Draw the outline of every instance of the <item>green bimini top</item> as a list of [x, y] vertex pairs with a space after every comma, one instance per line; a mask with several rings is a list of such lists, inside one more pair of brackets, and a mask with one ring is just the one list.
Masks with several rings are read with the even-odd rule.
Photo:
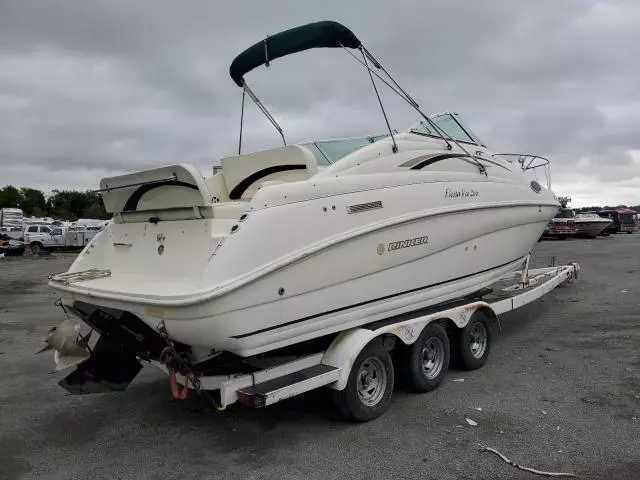
[[238, 86], [243, 87], [243, 76], [247, 73], [260, 65], [267, 64], [274, 59], [313, 48], [336, 48], [345, 47], [354, 49], [360, 47], [361, 43], [357, 37], [345, 26], [333, 21], [320, 21], [292, 28], [276, 34], [256, 43], [237, 56], [230, 65], [230, 76]]

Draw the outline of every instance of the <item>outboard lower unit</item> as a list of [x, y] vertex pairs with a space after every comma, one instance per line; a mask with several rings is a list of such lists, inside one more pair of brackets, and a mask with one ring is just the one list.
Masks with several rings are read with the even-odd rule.
[[[92, 349], [88, 343], [88, 335], [82, 338], [79, 334], [79, 328], [68, 328], [70, 319], [52, 330], [46, 340], [48, 345], [44, 350], [53, 348], [56, 352], [57, 369], [76, 366], [74, 371], [58, 382], [61, 387], [73, 394], [101, 393], [125, 390], [143, 367], [139, 360], [159, 360], [167, 345], [164, 338], [134, 315], [129, 312], [97, 307], [83, 302], [75, 302], [70, 312], [101, 334]], [[180, 344], [181, 351], [190, 348]]]

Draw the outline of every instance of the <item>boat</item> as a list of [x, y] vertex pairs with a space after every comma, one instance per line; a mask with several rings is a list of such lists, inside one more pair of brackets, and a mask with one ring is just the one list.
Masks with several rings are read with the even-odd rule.
[[599, 235], [609, 235], [603, 232], [614, 222], [611, 219], [602, 217], [594, 212], [575, 212], [574, 223], [576, 231], [576, 236], [583, 237], [588, 237], [595, 238]]
[[[191, 165], [178, 164], [102, 179], [99, 192], [114, 221], [97, 234], [66, 272], [50, 276], [49, 284], [60, 296], [60, 304], [70, 313], [101, 334], [97, 344], [65, 383], [79, 386], [106, 374], [110, 383], [127, 382], [137, 374], [140, 357], [186, 366], [195, 372], [222, 354], [245, 358], [330, 339], [344, 331], [476, 293], [508, 273], [520, 268], [560, 204], [550, 188], [532, 177], [540, 165], [492, 152], [453, 111], [427, 116], [348, 27], [326, 20], [293, 28], [261, 40], [236, 57], [229, 70], [233, 80], [242, 90], [242, 105], [250, 97], [273, 125], [284, 143], [280, 147], [242, 154], [242, 119], [237, 155], [222, 158], [213, 175], [205, 177]], [[343, 152], [332, 156], [315, 149], [323, 142], [287, 144], [283, 130], [243, 79], [254, 68], [275, 63], [278, 58], [312, 48], [340, 48], [355, 56], [377, 93], [379, 84], [384, 84], [418, 113], [418, 123], [402, 132], [391, 129], [382, 104], [378, 103], [389, 134], [337, 140]]]

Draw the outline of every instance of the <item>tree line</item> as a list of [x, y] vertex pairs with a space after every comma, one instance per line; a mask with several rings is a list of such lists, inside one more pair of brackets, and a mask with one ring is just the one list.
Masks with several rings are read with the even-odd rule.
[[[618, 205], [612, 205], [610, 206], [607, 205], [603, 206], [595, 206], [575, 208], [574, 210], [577, 212], [589, 212], [593, 211], [596, 212], [602, 209], [616, 208], [620, 206]], [[635, 205], [637, 206], [624, 206], [625, 208], [629, 208], [636, 211], [636, 212], [640, 213], [640, 205]]]
[[18, 188], [10, 184], [0, 189], [0, 208], [18, 208], [22, 209], [26, 217], [50, 217], [60, 220], [75, 221], [81, 218], [108, 219], [112, 216], [107, 213], [101, 198], [99, 194], [91, 191], [59, 190], [53, 190], [50, 195], [45, 195], [41, 190], [30, 188]]

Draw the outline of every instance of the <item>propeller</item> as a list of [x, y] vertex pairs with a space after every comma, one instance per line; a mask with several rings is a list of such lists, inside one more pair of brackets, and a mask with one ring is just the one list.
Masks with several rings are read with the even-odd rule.
[[93, 330], [84, 336], [80, 336], [80, 325], [76, 322], [70, 319], [66, 319], [58, 325], [50, 329], [44, 341], [47, 344], [35, 354], [50, 350], [54, 350], [54, 358], [56, 365], [56, 372], [72, 366], [78, 365], [87, 360], [90, 356], [90, 352], [88, 348], [88, 343], [91, 337]]

